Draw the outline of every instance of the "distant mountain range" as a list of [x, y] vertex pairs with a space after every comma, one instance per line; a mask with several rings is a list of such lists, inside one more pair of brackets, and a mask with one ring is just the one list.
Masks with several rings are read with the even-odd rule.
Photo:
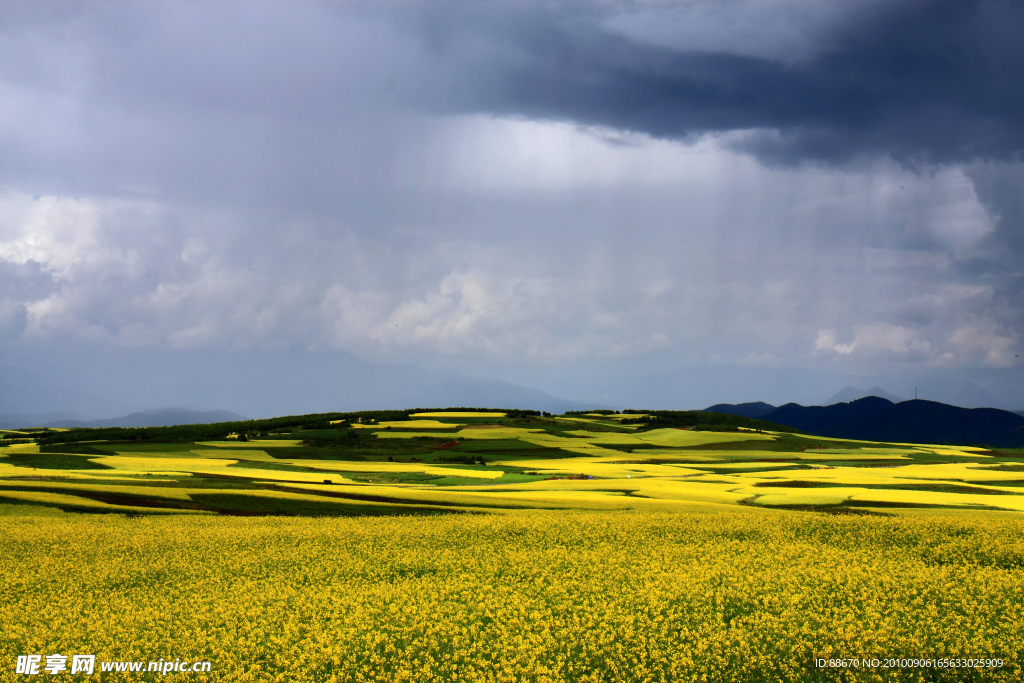
[[91, 428], [108, 427], [155, 427], [191, 424], [208, 424], [222, 422], [244, 420], [248, 418], [229, 411], [220, 410], [202, 411], [172, 408], [133, 413], [122, 417], [98, 420], [48, 419], [53, 415], [0, 415], [0, 429], [16, 429], [30, 427], [72, 428], [87, 427]]
[[54, 409], [78, 414], [56, 419], [87, 420], [125, 414], [155, 406], [213, 406], [229, 409], [254, 418], [327, 412], [447, 406], [496, 406], [561, 413], [567, 410], [619, 407], [600, 401], [563, 399], [520, 384], [445, 370], [428, 371], [411, 364], [370, 363], [345, 352], [314, 352], [304, 353], [243, 351], [233, 352], [191, 351], [165, 355], [153, 349], [118, 349], [116, 354], [100, 352], [71, 356], [24, 351], [19, 358], [6, 360], [0, 352], [0, 415], [13, 414], [35, 418]]
[[884, 398], [871, 396], [852, 401], [825, 406], [804, 406], [792, 403], [777, 408], [764, 403], [720, 404], [709, 407], [706, 411], [754, 417], [822, 436], [890, 442], [968, 444], [980, 444], [1005, 448], [1024, 448], [1024, 414], [991, 408], [968, 409], [932, 401], [912, 400], [895, 403]]
[[0, 414], [0, 429], [18, 429], [26, 427], [39, 427], [60, 421], [71, 420], [81, 420], [86, 419], [82, 416], [74, 413], [58, 412], [50, 412], [46, 413], [36, 413], [28, 414], [20, 413]]

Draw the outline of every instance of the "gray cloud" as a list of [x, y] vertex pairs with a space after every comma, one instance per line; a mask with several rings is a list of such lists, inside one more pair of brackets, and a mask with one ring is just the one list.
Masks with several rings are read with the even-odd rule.
[[1018, 8], [1000, 3], [864, 3], [855, 8], [801, 3], [695, 3], [673, 7], [647, 4], [401, 4], [397, 5], [133, 3], [11, 6], [0, 30], [0, 327], [5, 349], [54, 345], [62, 355], [99, 347], [158, 349], [183, 360], [199, 349], [275, 353], [276, 362], [320, 349], [530, 381], [555, 394], [584, 399], [593, 374], [614, 366], [621, 397], [639, 392], [626, 377], [689, 364], [763, 375], [762, 391], [798, 366], [805, 398], [813, 380], [896, 369], [936, 374], [971, 371], [988, 386], [997, 384], [987, 369], [1018, 366], [1022, 321], [1019, 102]]

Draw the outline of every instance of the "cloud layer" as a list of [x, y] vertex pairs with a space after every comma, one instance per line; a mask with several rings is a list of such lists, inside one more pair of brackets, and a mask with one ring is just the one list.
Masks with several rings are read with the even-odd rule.
[[[409, 4], [55, 4], [5, 7], [0, 37], [0, 343], [6, 349], [53, 344], [87, 347], [354, 352], [360, 357], [539, 380], [550, 393], [580, 397], [589, 375], [613, 364], [624, 373], [690, 364], [810, 368], [867, 374], [911, 367], [925, 373], [1018, 368], [1024, 324], [1024, 204], [1020, 198], [1024, 56], [1018, 39], [1024, 12], [1012, 2], [862, 3], [842, 7], [794, 1], [717, 3]], [[575, 367], [577, 380], [550, 368]]]

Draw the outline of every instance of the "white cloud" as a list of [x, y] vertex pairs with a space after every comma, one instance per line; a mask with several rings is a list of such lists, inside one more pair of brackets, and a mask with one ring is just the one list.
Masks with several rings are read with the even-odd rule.
[[425, 185], [453, 191], [518, 192], [528, 191], [557, 192], [590, 187], [602, 188], [638, 186], [702, 188], [706, 193], [728, 175], [737, 183], [759, 171], [757, 162], [746, 156], [722, 149], [712, 136], [688, 143], [653, 138], [647, 135], [561, 122], [478, 115], [461, 115], [426, 120], [419, 128], [421, 144], [404, 149], [396, 161], [396, 180], [401, 186], [421, 188]]
[[831, 329], [819, 330], [815, 343], [815, 351], [820, 352], [832, 352], [841, 356], [849, 356], [855, 354], [859, 356], [878, 357], [885, 359], [918, 361], [925, 360], [931, 352], [931, 342], [920, 338], [915, 332], [900, 325], [894, 325], [881, 322], [874, 322], [870, 324], [855, 326], [853, 341], [846, 343], [839, 343], [836, 331]]
[[843, 355], [849, 355], [855, 348], [855, 343], [843, 344], [838, 344], [838, 339], [837, 332], [832, 329], [819, 330], [815, 343], [815, 351], [831, 351]]
[[1016, 355], [1014, 351], [1019, 350], [1017, 335], [1007, 332], [991, 321], [977, 321], [957, 327], [949, 336], [949, 343], [955, 348], [955, 353], [947, 353], [945, 360], [949, 363], [962, 363], [979, 360], [986, 365], [994, 367], [1009, 367], [1015, 364]]
[[[768, 222], [793, 219], [774, 191], [800, 171], [754, 170], [762, 187], [752, 195], [728, 201], [711, 196], [710, 186], [682, 186], [671, 201], [655, 187], [651, 196], [673, 210], [648, 222], [629, 220], [630, 231], [616, 230], [629, 206], [644, 211], [645, 190], [619, 196], [612, 212], [594, 212], [586, 194], [535, 213], [530, 230], [476, 228], [476, 215], [462, 216], [435, 230], [410, 225], [405, 235], [385, 229], [378, 238], [338, 229], [337, 218], [270, 217], [222, 208], [183, 209], [150, 201], [8, 195], [0, 202], [0, 262], [38, 270], [45, 283], [2, 300], [7, 339], [22, 332], [32, 339], [71, 338], [116, 345], [188, 348], [281, 347], [345, 349], [391, 361], [426, 355], [546, 362], [560, 358], [619, 357], [673, 349], [683, 357], [702, 357], [711, 352], [757, 364], [800, 358], [793, 341], [817, 324], [816, 352], [838, 358], [922, 361], [931, 356], [930, 340], [959, 326], [958, 301], [968, 306], [993, 296], [992, 287], [968, 282], [929, 283], [928, 278], [947, 273], [946, 264], [908, 253], [913, 272], [899, 270], [900, 249], [876, 250], [892, 263], [885, 280], [869, 278], [850, 291], [835, 285], [861, 274], [843, 254], [815, 254], [799, 243], [774, 244], [749, 223], [762, 213]], [[892, 314], [899, 287], [907, 287], [906, 306], [929, 318], [929, 324], [874, 324], [855, 327], [853, 338], [843, 341], [836, 331], [844, 321], [830, 319], [853, 299], [878, 316]], [[1007, 351], [993, 341], [982, 362], [997, 364]], [[790, 228], [811, 238], [815, 227], [798, 221]], [[971, 355], [954, 344], [947, 350], [961, 359]], [[832, 181], [808, 177], [813, 191]]]
[[972, 181], [961, 167], [945, 167], [936, 172], [918, 191], [925, 196], [922, 201], [928, 208], [923, 214], [924, 223], [930, 233], [957, 254], [962, 254], [964, 250], [993, 232], [995, 225], [992, 217], [980, 201]]

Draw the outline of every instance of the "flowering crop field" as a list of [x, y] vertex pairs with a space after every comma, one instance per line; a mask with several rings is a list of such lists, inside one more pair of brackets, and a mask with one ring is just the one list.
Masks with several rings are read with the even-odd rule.
[[[752, 508], [716, 508], [669, 512], [530, 511], [517, 514], [316, 518], [179, 516], [145, 517], [49, 512], [7, 505], [1, 544], [3, 680], [14, 680], [14, 658], [21, 653], [92, 653], [100, 660], [152, 661], [162, 657], [211, 661], [210, 673], [169, 674], [168, 680], [223, 681], [908, 681], [1019, 681], [1024, 675], [1024, 523], [1013, 513], [926, 511], [898, 516], [841, 516]], [[990, 669], [815, 669], [814, 658], [997, 657], [1004, 666]], [[102, 680], [157, 680], [157, 674], [103, 673]]]
[[0, 449], [0, 680], [24, 680], [15, 669], [28, 656], [93, 654], [99, 662], [204, 661], [211, 670], [180, 673], [97, 671], [98, 680], [289, 681], [1018, 681], [1024, 673], [1024, 452], [968, 447], [872, 443], [754, 430], [719, 432], [646, 428], [605, 415], [515, 419], [500, 414], [435, 412], [405, 421], [347, 421], [235, 438], [160, 443], [148, 440], [46, 442], [30, 432], [9, 432]]

